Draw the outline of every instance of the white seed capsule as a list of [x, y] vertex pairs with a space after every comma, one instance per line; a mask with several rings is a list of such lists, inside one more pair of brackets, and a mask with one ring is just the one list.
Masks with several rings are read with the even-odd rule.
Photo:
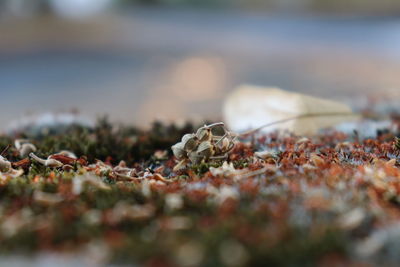
[[198, 154], [196, 151], [191, 151], [193, 152], [189, 152], [188, 155], [189, 159], [192, 164], [198, 164], [202, 161], [203, 157], [199, 155]]
[[200, 144], [197, 150], [197, 154], [202, 157], [206, 159], [207, 159], [214, 154], [214, 148], [210, 141], [206, 141], [201, 143]]
[[[227, 158], [227, 153], [232, 149], [234, 145], [232, 137], [229, 131], [224, 127], [224, 123], [221, 122], [208, 125], [205, 125], [197, 130], [195, 134], [185, 134], [180, 142], [171, 147], [175, 157], [182, 161], [177, 165], [182, 165], [183, 160], [185, 163], [190, 162], [193, 164], [197, 164], [203, 161], [207, 162], [207, 161], [211, 160]], [[215, 136], [212, 131], [214, 129], [218, 130]], [[215, 128], [217, 127], [221, 127], [222, 131]]]
[[181, 142], [180, 142], [176, 144], [171, 147], [172, 150], [174, 155], [177, 159], [182, 159], [186, 156], [186, 152], [185, 152], [183, 143]]
[[211, 129], [206, 126], [199, 128], [196, 133], [196, 137], [197, 137], [199, 141], [205, 141], [210, 140], [212, 136], [211, 133]]
[[190, 151], [195, 150], [198, 144], [197, 137], [196, 138], [195, 134], [185, 134], [182, 138], [182, 142], [184, 147], [183, 147], [185, 151], [189, 152]]
[[215, 147], [217, 151], [215, 152], [219, 152], [224, 153], [224, 151], [228, 151], [231, 143], [229, 139], [225, 136], [214, 136], [213, 139], [215, 146]]

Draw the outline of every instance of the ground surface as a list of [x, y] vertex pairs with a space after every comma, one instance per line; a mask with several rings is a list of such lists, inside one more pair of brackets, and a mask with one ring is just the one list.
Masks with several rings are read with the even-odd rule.
[[[2, 170], [0, 184], [0, 248], [4, 261], [15, 264], [22, 263], [9, 255], [51, 255], [38, 258], [37, 264], [50, 264], [60, 252], [67, 263], [103, 264], [112, 263], [118, 265], [133, 264], [153, 266], [263, 266], [267, 264], [283, 266], [308, 266], [312, 265], [331, 266], [355, 264], [369, 266], [381, 263], [389, 265], [398, 262], [400, 227], [398, 223], [400, 183], [399, 154], [394, 141], [395, 133], [382, 130], [375, 139], [362, 140], [357, 134], [349, 136], [336, 132], [328, 132], [307, 138], [288, 134], [269, 134], [237, 142], [226, 163], [221, 162], [201, 163], [176, 172], [172, 170], [176, 162], [168, 148], [179, 140], [184, 133], [194, 132], [194, 128], [189, 125], [181, 129], [156, 125], [149, 133], [127, 127], [117, 130], [105, 121], [101, 121], [91, 131], [78, 127], [70, 127], [62, 135], [28, 136], [37, 147], [36, 155], [45, 158], [50, 155], [63, 164], [45, 166], [32, 159], [21, 159], [18, 149], [11, 147], [2, 154], [13, 163], [15, 171]], [[63, 149], [73, 151], [78, 159], [53, 154]], [[1, 140], [1, 149], [13, 143], [13, 138], [4, 136]]]

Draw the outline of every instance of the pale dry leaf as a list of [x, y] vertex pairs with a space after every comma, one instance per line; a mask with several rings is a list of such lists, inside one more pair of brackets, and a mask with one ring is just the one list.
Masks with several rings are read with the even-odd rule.
[[299, 135], [315, 133], [321, 129], [331, 127], [343, 122], [359, 119], [357, 115], [352, 115], [352, 109], [346, 104], [326, 99], [286, 91], [276, 88], [251, 86], [250, 84], [241, 86], [226, 98], [223, 109], [223, 113], [225, 121], [230, 128], [236, 132], [241, 132], [259, 127], [266, 124], [306, 114], [326, 114], [339, 113], [344, 115], [317, 116], [291, 120], [283, 123], [279, 123], [263, 129], [264, 133], [275, 130], [289, 130]]

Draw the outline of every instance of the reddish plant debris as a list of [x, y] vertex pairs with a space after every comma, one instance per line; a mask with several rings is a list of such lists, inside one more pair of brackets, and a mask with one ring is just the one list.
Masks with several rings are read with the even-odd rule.
[[[385, 263], [392, 264], [400, 260], [396, 250], [400, 248], [400, 154], [395, 145], [394, 135], [361, 140], [336, 132], [330, 132], [305, 138], [288, 134], [271, 133], [236, 142], [226, 161], [199, 164], [174, 172], [173, 168], [176, 160], [167, 150], [155, 150], [149, 161], [125, 162], [115, 163], [116, 157], [107, 156], [100, 160], [88, 160], [92, 155], [80, 155], [76, 158], [58, 154], [49, 154], [42, 157], [55, 160], [61, 164], [40, 164], [26, 158], [12, 163], [11, 168], [5, 162], [0, 181], [0, 250], [6, 253], [25, 249], [36, 252], [46, 251], [101, 251], [100, 264], [111, 262], [133, 263], [151, 266], [203, 266], [220, 265], [224, 266], [289, 265], [325, 265], [329, 262], [350, 265]], [[41, 152], [40, 143], [36, 143], [37, 149]]]

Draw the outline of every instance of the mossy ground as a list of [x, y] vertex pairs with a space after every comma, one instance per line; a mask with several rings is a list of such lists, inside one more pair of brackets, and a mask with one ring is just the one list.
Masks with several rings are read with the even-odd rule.
[[[20, 132], [19, 137], [29, 138], [38, 148], [37, 154], [44, 157], [65, 149], [72, 151], [79, 157], [86, 157], [88, 164], [76, 164], [72, 170], [48, 168], [32, 161], [21, 177], [0, 180], [0, 251], [5, 255], [20, 253], [37, 253], [43, 251], [72, 252], [96, 258], [98, 263], [131, 263], [155, 266], [306, 266], [359, 263], [377, 255], [356, 254], [363, 242], [376, 231], [395, 220], [399, 214], [397, 196], [400, 184], [395, 178], [400, 178], [396, 149], [393, 145], [394, 134], [388, 133], [375, 139], [356, 141], [351, 137], [335, 132], [316, 136], [306, 140], [293, 135], [280, 136], [276, 133], [261, 136], [249, 142], [242, 140], [230, 154], [228, 161], [233, 163], [234, 170], [218, 173], [211, 172], [209, 168], [223, 170], [222, 162], [202, 163], [175, 174], [172, 169], [175, 162], [169, 149], [183, 134], [193, 132], [195, 128], [189, 124], [183, 127], [156, 125], [149, 131], [142, 131], [132, 127], [115, 127], [102, 119], [93, 130], [73, 125], [62, 133], [31, 136]], [[122, 160], [139, 174], [132, 180], [122, 180], [113, 174], [114, 167]], [[253, 152], [261, 149], [277, 151], [274, 158], [258, 159]], [[20, 160], [17, 150], [11, 146], [3, 155], [11, 161]], [[13, 137], [1, 136], [0, 150], [13, 144]], [[168, 151], [161, 158], [155, 151]], [[351, 211], [362, 211], [356, 217]], [[82, 178], [83, 187], [78, 190]], [[101, 251], [100, 256], [92, 251]], [[107, 163], [101, 165], [97, 160]]]

